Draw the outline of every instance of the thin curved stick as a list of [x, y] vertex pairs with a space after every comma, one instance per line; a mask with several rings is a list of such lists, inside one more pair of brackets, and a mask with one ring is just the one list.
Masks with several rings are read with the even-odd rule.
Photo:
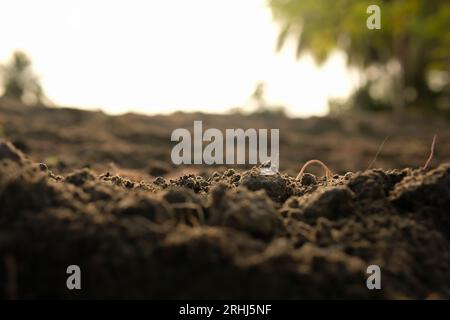
[[310, 165], [316, 163], [314, 164], [318, 164], [324, 168], [325, 174], [327, 178], [327, 181], [331, 179], [332, 179], [333, 173], [322, 161], [314, 159], [308, 161], [304, 164], [296, 178], [296, 180], [301, 180], [303, 177], [305, 169]]
[[386, 136], [385, 138], [379, 147], [374, 158], [367, 168], [366, 170], [369, 170], [373, 165], [376, 161], [384, 145], [389, 138], [389, 136]]
[[426, 162], [422, 168], [422, 170], [426, 170], [432, 159], [433, 159], [435, 146], [437, 137], [437, 134], [435, 134], [432, 141], [430, 154]]
[[173, 203], [169, 205], [175, 209], [190, 209], [196, 211], [201, 224], [204, 224], [205, 222], [205, 216], [202, 208], [200, 205], [193, 203]]

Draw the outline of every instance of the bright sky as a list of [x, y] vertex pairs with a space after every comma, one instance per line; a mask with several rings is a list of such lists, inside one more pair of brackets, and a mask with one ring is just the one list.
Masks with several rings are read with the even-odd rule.
[[274, 51], [278, 29], [264, 0], [64, 0], [2, 0], [0, 7], [0, 61], [5, 61], [15, 49], [25, 50], [32, 58], [34, 66], [50, 99], [57, 104], [87, 108], [99, 108], [110, 113], [120, 113], [130, 111], [149, 113], [166, 113], [178, 110], [190, 111], [223, 112], [232, 107], [245, 105], [257, 82], [266, 81], [267, 99], [273, 103], [286, 105], [290, 114], [294, 116], [320, 115], [327, 112], [327, 100], [330, 96], [345, 97], [350, 93], [356, 82], [356, 74], [347, 72], [344, 54], [335, 53], [323, 68], [317, 68], [309, 56], [295, 61], [294, 49], [288, 47], [279, 54]]

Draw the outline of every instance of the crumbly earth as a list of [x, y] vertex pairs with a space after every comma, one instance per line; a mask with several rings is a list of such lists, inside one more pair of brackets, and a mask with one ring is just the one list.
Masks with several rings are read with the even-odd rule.
[[[342, 117], [315, 117], [303, 119], [294, 119], [276, 116], [238, 115], [231, 114], [219, 115], [195, 113], [180, 113], [150, 116], [131, 114], [112, 116], [99, 112], [65, 108], [30, 107], [4, 102], [0, 98], [0, 138], [7, 139], [37, 162], [45, 163], [51, 171], [67, 176], [75, 169], [88, 167], [97, 172], [109, 172], [135, 180], [152, 180], [157, 177], [176, 178], [187, 173], [210, 176], [216, 171], [223, 172], [231, 166], [173, 165], [171, 159], [171, 151], [176, 142], [171, 142], [171, 132], [178, 128], [185, 128], [192, 133], [194, 120], [202, 120], [203, 129], [216, 128], [224, 132], [228, 128], [280, 129], [279, 143], [281, 171], [293, 176], [298, 173], [302, 164], [311, 159], [320, 159], [335, 173], [343, 175], [349, 171], [364, 171], [372, 161], [383, 140], [388, 137], [373, 166], [386, 169], [422, 166], [429, 155], [433, 135], [438, 134], [435, 154], [432, 165], [450, 161], [450, 130], [449, 119], [409, 115], [397, 119], [381, 114], [353, 114]], [[253, 181], [250, 176], [246, 183], [250, 189], [256, 184], [266, 183], [262, 181]], [[312, 166], [307, 171], [322, 176], [320, 168]], [[240, 165], [234, 169], [248, 170], [252, 167]], [[186, 180], [182, 183], [195, 183], [191, 178]], [[203, 188], [197, 182], [197, 188]]]
[[[450, 298], [450, 163], [444, 163], [434, 169], [370, 170], [333, 176], [331, 180], [308, 174], [300, 181], [287, 174], [261, 175], [258, 166], [242, 172], [234, 169], [222, 170], [206, 175], [186, 174], [173, 179], [161, 177], [145, 181], [124, 178], [111, 172], [98, 173], [86, 168], [63, 174], [54, 173], [46, 164], [34, 162], [11, 143], [3, 139], [0, 146], [0, 298], [316, 298]], [[82, 269], [82, 290], [66, 290], [66, 267], [75, 264]], [[367, 290], [367, 267], [373, 264], [380, 266], [382, 290]]]

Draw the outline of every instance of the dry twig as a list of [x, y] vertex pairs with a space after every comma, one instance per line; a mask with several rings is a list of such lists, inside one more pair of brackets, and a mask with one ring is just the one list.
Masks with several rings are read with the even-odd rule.
[[305, 164], [304, 164], [296, 178], [296, 180], [300, 180], [301, 181], [303, 177], [305, 169], [310, 165], [313, 164], [318, 164], [324, 168], [325, 173], [327, 180], [327, 181], [332, 179], [333, 173], [322, 161], [315, 159], [307, 161]]
[[386, 137], [381, 144], [378, 149], [374, 158], [367, 168], [366, 170], [369, 170], [373, 165], [376, 161], [384, 145], [389, 138], [389, 136], [386, 136]]
[[430, 154], [426, 162], [422, 168], [422, 170], [426, 170], [428, 167], [433, 158], [434, 154], [435, 144], [436, 144], [437, 134], [435, 134], [432, 141]]
[[201, 224], [204, 224], [205, 222], [205, 216], [202, 208], [200, 205], [193, 203], [172, 203], [171, 206], [172, 208], [177, 209], [181, 209], [194, 210], [197, 214], [199, 220]]

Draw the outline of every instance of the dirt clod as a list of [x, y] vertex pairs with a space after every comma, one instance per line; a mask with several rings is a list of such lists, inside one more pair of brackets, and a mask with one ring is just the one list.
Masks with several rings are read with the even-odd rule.
[[250, 191], [265, 190], [267, 194], [273, 201], [281, 203], [283, 202], [293, 194], [293, 190], [292, 183], [289, 178], [278, 173], [274, 175], [261, 175], [259, 168], [256, 167], [251, 170], [244, 173], [240, 180], [240, 185], [247, 187]]
[[14, 146], [11, 142], [5, 141], [0, 141], [0, 160], [5, 159], [9, 159], [13, 161], [20, 162], [24, 161], [25, 157], [21, 151]]
[[[60, 178], [44, 170], [41, 164], [17, 160], [25, 157], [8, 144], [3, 144], [0, 166], [0, 256], [13, 255], [18, 266], [16, 296], [21, 297], [67, 297], [69, 293], [62, 286], [65, 267], [76, 262], [85, 270], [83, 297], [210, 298], [325, 298], [423, 298], [431, 296], [450, 297], [450, 246], [448, 210], [450, 206], [450, 167], [447, 163], [431, 171], [413, 170], [392, 171], [372, 170], [335, 177], [327, 186], [321, 178], [304, 174], [313, 184], [296, 183], [287, 175], [260, 176], [256, 168], [242, 173], [232, 170], [207, 176], [186, 175], [170, 181], [160, 178], [151, 183], [133, 181], [107, 173], [98, 175], [88, 169], [78, 170]], [[372, 264], [379, 265], [383, 273], [383, 290], [375, 292], [366, 289], [366, 268]], [[47, 279], [45, 287], [36, 282], [20, 281], [35, 276], [39, 279]], [[10, 288], [0, 287], [1, 297], [10, 296]], [[5, 283], [5, 274], [0, 272], [0, 283]]]
[[[224, 168], [215, 166], [209, 170], [189, 167], [176, 171], [164, 163], [165, 151], [158, 148], [163, 135], [142, 135], [125, 129], [122, 118], [106, 118], [100, 114], [94, 114], [91, 130], [107, 119], [115, 131], [113, 138], [107, 131], [94, 137], [82, 138], [86, 131], [74, 125], [59, 131], [50, 126], [44, 132], [32, 129], [56, 141], [65, 138], [72, 147], [45, 153], [53, 144], [45, 139], [25, 140], [21, 149], [31, 151], [26, 155], [7, 140], [0, 142], [0, 272], [0, 298], [174, 298], [427, 298], [431, 297], [450, 298], [450, 164], [443, 164], [434, 169], [375, 169], [337, 174], [327, 177], [306, 173], [296, 181], [294, 168], [300, 161], [293, 147], [289, 172], [261, 174], [261, 167]], [[83, 290], [76, 294], [65, 287], [67, 265], [78, 264], [82, 271]], [[339, 143], [331, 135], [319, 137], [318, 130], [323, 121], [305, 120], [303, 128], [323, 142], [323, 155]], [[367, 268], [372, 264], [381, 268], [382, 290], [367, 290]], [[343, 173], [354, 167], [344, 167], [341, 157], [353, 146], [339, 146], [338, 159], [329, 166]], [[28, 129], [19, 110], [8, 116], [25, 138]], [[151, 141], [153, 148], [132, 147], [132, 141], [140, 139], [141, 143]], [[83, 112], [60, 111], [70, 117], [83, 118]], [[397, 164], [411, 156], [390, 155]], [[433, 164], [447, 151], [440, 149]], [[298, 141], [294, 133], [285, 140]], [[141, 131], [149, 125], [143, 120]], [[116, 164], [106, 166], [105, 159]], [[309, 139], [298, 138], [308, 144]], [[367, 167], [367, 160], [359, 166]]]

